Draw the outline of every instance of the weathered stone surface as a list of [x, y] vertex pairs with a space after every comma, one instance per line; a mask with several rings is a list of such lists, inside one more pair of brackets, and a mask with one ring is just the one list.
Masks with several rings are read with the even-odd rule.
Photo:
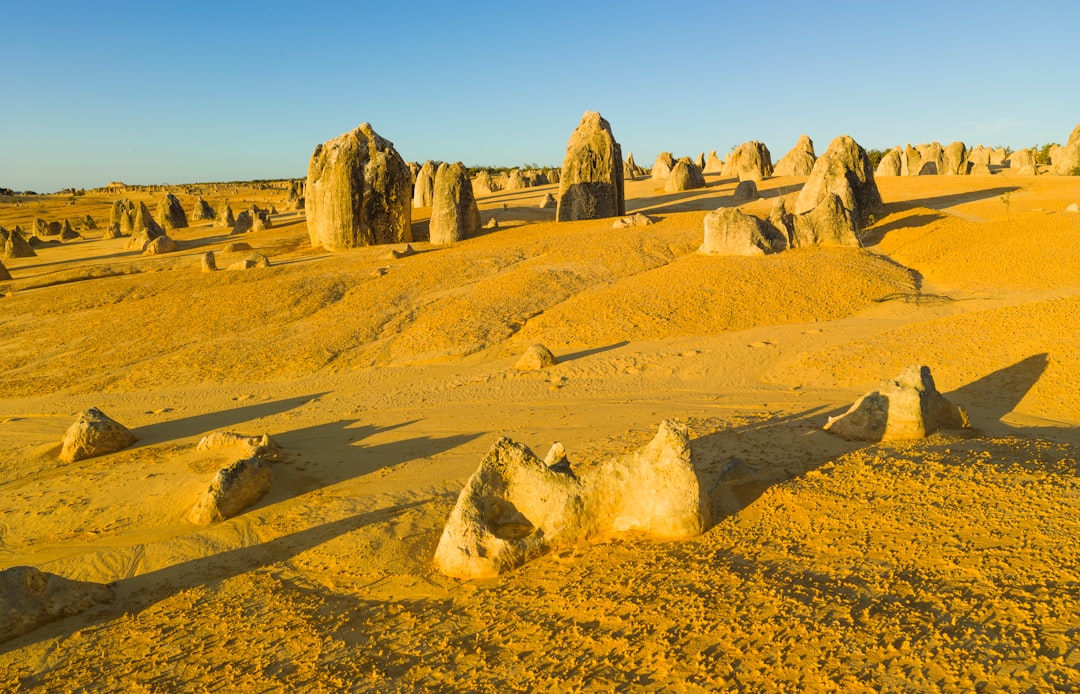
[[755, 216], [746, 214], [737, 208], [720, 208], [706, 215], [704, 219], [704, 243], [699, 249], [700, 253], [708, 255], [749, 256], [763, 255], [773, 250], [772, 242], [767, 235], [763, 221]]
[[413, 208], [431, 208], [433, 200], [435, 183], [435, 176], [438, 168], [438, 164], [431, 160], [426, 160], [416, 175], [412, 203]]
[[231, 233], [237, 235], [253, 231], [256, 215], [249, 209], [240, 212], [236, 217]]
[[673, 156], [670, 152], [661, 152], [657, 157], [653, 165], [651, 172], [651, 180], [666, 180], [675, 164], [675, 160]]
[[136, 210], [132, 225], [131, 237], [125, 245], [125, 249], [145, 250], [146, 245], [154, 239], [165, 234], [163, 230], [153, 218], [144, 202], [140, 202]]
[[1080, 174], [1080, 124], [1071, 132], [1064, 146], [1052, 156], [1052, 163], [1054, 168], [1054, 172], [1058, 175], [1075, 175]]
[[135, 211], [134, 203], [130, 199], [124, 198], [113, 202], [110, 212], [109, 228], [115, 228], [121, 230], [125, 235], [131, 233], [133, 218]]
[[944, 150], [940, 143], [935, 142], [927, 144], [919, 145], [916, 148], [919, 154], [920, 160], [918, 175], [943, 175], [944, 165]]
[[480, 230], [480, 216], [466, 167], [460, 162], [452, 164], [441, 164], [436, 172], [430, 222], [430, 243], [435, 244], [447, 244], [474, 236]]
[[969, 162], [973, 165], [978, 165], [989, 166], [990, 162], [990, 157], [992, 150], [979, 144], [969, 152]]
[[408, 167], [391, 142], [379, 136], [367, 122], [356, 129], [316, 147], [309, 165], [306, 187], [307, 224], [312, 246], [334, 251], [375, 244], [411, 242], [411, 199], [412, 185]]
[[213, 272], [217, 270], [216, 259], [213, 251], [208, 251], [201, 256], [200, 264], [202, 272]]
[[143, 252], [143, 255], [154, 255], [174, 252], [179, 249], [176, 241], [167, 235], [163, 235], [156, 238], [149, 242]]
[[193, 205], [192, 212], [190, 216], [191, 221], [202, 221], [215, 219], [214, 209], [200, 196]]
[[24, 237], [20, 229], [17, 226], [16, 229], [6, 233], [6, 239], [3, 244], [4, 258], [16, 258], [35, 257], [37, 254]]
[[262, 436], [247, 436], [233, 432], [219, 431], [205, 436], [195, 448], [200, 451], [226, 450], [234, 453], [237, 459], [217, 471], [206, 490], [189, 513], [188, 520], [199, 525], [205, 525], [232, 517], [253, 505], [269, 492], [272, 484], [270, 466], [278, 446], [266, 433]]
[[672, 193], [695, 189], [703, 188], [707, 185], [700, 169], [694, 164], [679, 160], [675, 164], [666, 180], [664, 190], [668, 193]]
[[112, 603], [116, 597], [107, 585], [72, 580], [27, 566], [15, 566], [0, 571], [0, 643], [7, 641], [32, 631], [45, 624], [78, 614], [98, 604]]
[[547, 551], [597, 537], [626, 533], [665, 539], [682, 539], [702, 533], [710, 521], [709, 506], [694, 469], [686, 426], [664, 421], [652, 442], [633, 454], [606, 461], [579, 478], [572, 473], [561, 444], [553, 446], [545, 464], [526, 447], [502, 437], [487, 454], [462, 491], [446, 525], [434, 557], [435, 566], [446, 575], [463, 579], [492, 577], [519, 566]]
[[971, 427], [967, 414], [963, 408], [954, 405], [938, 392], [928, 367], [919, 365], [908, 368], [894, 380], [886, 381], [876, 390], [861, 397], [845, 414], [830, 418], [824, 429], [851, 440], [884, 441], [923, 438], [942, 428], [954, 429]]
[[515, 168], [506, 173], [506, 180], [503, 189], [508, 190], [521, 190], [528, 187], [528, 183], [519, 169]]
[[891, 149], [883, 156], [874, 172], [875, 177], [887, 177], [900, 176], [902, 169], [901, 161], [902, 153], [898, 148]]
[[13, 279], [12, 276], [6, 267], [0, 261], [0, 281], [7, 281]]
[[942, 169], [938, 172], [943, 175], [968, 175], [968, 152], [966, 146], [963, 142], [956, 141], [951, 143], [943, 149]]
[[237, 241], [226, 244], [222, 249], [223, 252], [230, 253], [249, 251], [253, 250], [253, 247], [247, 241]]
[[629, 216], [620, 218], [613, 222], [612, 229], [618, 229], [633, 227], [646, 226], [654, 223], [653, 219], [646, 215], [640, 212]]
[[486, 195], [496, 191], [498, 189], [491, 175], [485, 171], [480, 171], [474, 176], [472, 180], [474, 195]]
[[860, 246], [853, 214], [847, 209], [839, 196], [828, 192], [826, 199], [807, 213], [793, 215], [793, 232], [790, 245], [794, 248], [821, 245]]
[[[794, 216], [788, 211], [786, 202], [784, 198], [777, 198], [773, 205], [767, 222], [774, 230], [773, 238], [780, 237], [783, 241], [783, 247], [787, 248], [792, 246], [792, 240], [794, 236]], [[773, 245], [774, 250], [783, 250], [775, 240], [774, 239]]]
[[739, 203], [757, 200], [760, 196], [756, 184], [753, 180], [745, 180], [738, 183], [733, 193], [733, 198], [735, 202]]
[[1003, 166], [1007, 157], [1006, 152], [1004, 148], [996, 148], [991, 151], [989, 165], [994, 166]]
[[968, 175], [974, 176], [977, 175], [990, 175], [993, 173], [988, 165], [982, 164], [972, 164], [969, 171]]
[[68, 219], [65, 219], [61, 230], [60, 237], [60, 241], [70, 241], [82, 238], [80, 234], [73, 229]]
[[62, 233], [63, 225], [58, 221], [53, 221], [48, 223], [45, 232], [47, 236], [58, 236]]
[[1024, 167], [1034, 166], [1034, 161], [1031, 149], [1021, 149], [1011, 153], [1007, 160], [1008, 168], [1012, 170], [1018, 170]]
[[703, 170], [704, 173], [721, 173], [723, 170], [723, 162], [717, 155], [716, 150], [712, 150], [707, 156]]
[[796, 200], [794, 212], [798, 215], [806, 214], [824, 202], [828, 202], [830, 195], [838, 196], [860, 229], [870, 223], [870, 217], [883, 214], [884, 208], [875, 180], [870, 160], [865, 151], [849, 136], [843, 135], [834, 139], [827, 150], [816, 162], [812, 172]]
[[137, 439], [131, 431], [106, 415], [97, 408], [91, 408], [82, 412], [65, 433], [58, 459], [63, 462], [71, 462], [119, 451], [133, 444]]
[[169, 192], [159, 203], [155, 215], [155, 220], [163, 229], [168, 230], [186, 228], [188, 225], [187, 217], [178, 199]]
[[772, 175], [773, 171], [770, 152], [763, 143], [756, 141], [752, 141], [741, 144], [735, 149], [724, 163], [723, 176], [736, 177], [740, 180], [749, 180], [760, 181]]
[[808, 176], [811, 172], [816, 159], [813, 143], [810, 136], [803, 134], [794, 147], [776, 163], [773, 172], [773, 176]]
[[625, 214], [624, 184], [621, 147], [614, 137], [608, 122], [597, 112], [587, 111], [569, 138], [561, 172], [556, 220], [561, 221], [570, 221], [619, 216]]
[[557, 202], [554, 197], [554, 196], [547, 192], [540, 200], [538, 207], [541, 209], [548, 209], [557, 207]]
[[497, 219], [494, 217], [490, 217], [488, 221], [484, 223], [483, 228], [486, 229], [498, 229], [499, 225]]
[[232, 228], [235, 224], [235, 219], [233, 211], [227, 200], [221, 202], [215, 215], [214, 228]]
[[557, 364], [557, 360], [548, 348], [542, 344], [537, 343], [530, 346], [515, 364], [515, 369], [523, 371], [537, 371]]

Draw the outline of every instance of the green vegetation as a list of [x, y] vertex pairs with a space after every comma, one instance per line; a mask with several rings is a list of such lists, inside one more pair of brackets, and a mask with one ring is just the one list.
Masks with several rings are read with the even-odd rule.
[[1034, 162], [1038, 165], [1046, 165], [1051, 163], [1050, 156], [1050, 150], [1055, 147], [1058, 146], [1057, 143], [1048, 143], [1043, 145], [1036, 145], [1033, 147], [1034, 153]]
[[872, 167], [876, 169], [880, 162], [891, 149], [872, 149], [866, 151], [870, 159]]

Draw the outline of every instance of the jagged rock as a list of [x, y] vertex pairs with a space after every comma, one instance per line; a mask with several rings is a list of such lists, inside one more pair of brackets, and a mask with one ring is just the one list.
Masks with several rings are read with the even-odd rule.
[[466, 167], [460, 161], [453, 164], [441, 164], [436, 172], [429, 230], [429, 239], [432, 244], [448, 244], [474, 236], [480, 230], [480, 216]]
[[0, 643], [7, 641], [32, 631], [45, 624], [78, 614], [98, 604], [112, 603], [115, 599], [113, 592], [107, 585], [72, 580], [27, 566], [15, 566], [0, 571]]
[[[774, 203], [768, 219], [768, 224], [772, 226], [775, 231], [775, 235], [783, 239], [784, 248], [791, 247], [794, 234], [794, 217], [788, 210], [784, 198], [778, 198]], [[782, 250], [775, 241], [773, 245], [774, 250]]]
[[722, 173], [723, 169], [723, 162], [717, 155], [716, 150], [712, 150], [707, 156], [703, 170], [704, 173]]
[[472, 182], [474, 195], [486, 195], [495, 192], [497, 188], [491, 175], [485, 171], [480, 171], [473, 177]]
[[0, 281], [8, 281], [13, 279], [12, 276], [6, 267], [0, 261]]
[[897, 147], [885, 153], [874, 172], [875, 177], [885, 177], [900, 176], [902, 169], [901, 160], [902, 156], [901, 152]]
[[485, 224], [484, 222], [483, 228], [488, 229], [495, 229], [500, 228], [497, 219], [492, 216]]
[[435, 180], [438, 164], [431, 160], [426, 160], [416, 175], [415, 180], [412, 204], [413, 208], [431, 208], [434, 194]]
[[559, 196], [556, 219], [561, 222], [619, 216], [625, 214], [624, 186], [621, 147], [614, 137], [609, 124], [598, 112], [587, 111], [569, 138], [560, 177]]
[[244, 210], [237, 215], [231, 233], [237, 235], [246, 233], [252, 231], [254, 226], [254, 222], [257, 217], [253, 214], [251, 210]]
[[1031, 149], [1021, 149], [1011, 153], [1007, 160], [1008, 168], [1012, 170], [1018, 170], [1026, 167], [1030, 167], [1034, 165], [1034, 161]]
[[782, 158], [776, 164], [773, 171], [773, 176], [808, 176], [812, 171], [816, 158], [812, 140], [809, 136], [804, 134], [800, 138], [794, 147]]
[[668, 193], [672, 193], [695, 189], [704, 188], [706, 184], [703, 174], [694, 164], [679, 159], [675, 164], [666, 180], [664, 191]]
[[223, 252], [230, 253], [249, 251], [253, 250], [252, 246], [247, 242], [240, 241], [236, 242], [231, 242], [227, 244], [222, 248]]
[[868, 155], [850, 136], [843, 135], [834, 139], [827, 150], [816, 162], [812, 172], [797, 198], [794, 211], [796, 215], [804, 215], [828, 200], [830, 195], [838, 196], [844, 208], [850, 212], [855, 223], [861, 228], [870, 224], [870, 217], [883, 214], [884, 208]]
[[515, 365], [515, 369], [523, 371], [537, 371], [557, 364], [557, 360], [548, 348], [542, 344], [538, 343], [530, 346], [526, 351], [519, 359]]
[[901, 157], [901, 176], [915, 176], [919, 175], [921, 168], [921, 155], [917, 149], [909, 144], [904, 147]]
[[106, 415], [97, 408], [91, 408], [82, 412], [65, 433], [58, 459], [63, 462], [71, 462], [119, 451], [133, 444], [137, 439], [131, 431]]
[[556, 207], [557, 203], [554, 197], [550, 193], [546, 193], [541, 199], [538, 206], [541, 209], [548, 209]]
[[808, 212], [793, 215], [793, 232], [790, 245], [794, 248], [821, 245], [860, 246], [857, 229], [853, 215], [845, 206], [840, 197], [830, 192], [824, 201]]
[[391, 142], [379, 136], [367, 122], [356, 129], [316, 147], [309, 165], [306, 187], [307, 225], [312, 246], [334, 251], [377, 244], [411, 242], [411, 181], [408, 167]]
[[109, 226], [120, 228], [125, 217], [128, 218], [129, 224], [134, 213], [134, 205], [131, 200], [124, 198], [113, 202], [110, 211], [110, 215]]
[[47, 224], [46, 229], [46, 236], [58, 236], [62, 233], [63, 225], [58, 221], [52, 221]]
[[706, 215], [704, 219], [704, 243], [699, 249], [700, 253], [708, 255], [745, 256], [763, 255], [773, 250], [773, 244], [766, 232], [765, 225], [762, 220], [752, 215], [747, 215], [737, 208], [720, 208]]
[[657, 157], [651, 171], [651, 176], [652, 180], [666, 180], [670, 174], [675, 164], [674, 156], [669, 152], [661, 152]]
[[738, 203], [752, 201], [758, 199], [760, 196], [757, 189], [756, 183], [752, 180], [739, 181], [734, 191], [733, 196], [734, 201]]
[[162, 228], [166, 230], [180, 229], [188, 227], [188, 223], [186, 215], [178, 199], [169, 192], [159, 203], [156, 212], [155, 219]]
[[943, 175], [944, 167], [944, 149], [939, 143], [935, 142], [917, 146], [920, 160], [918, 172], [918, 175]]
[[396, 249], [391, 249], [387, 255], [387, 259], [400, 259], [413, 256], [417, 254], [417, 252], [410, 244], [406, 244], [404, 248], [400, 250]]
[[91, 216], [92, 215], [87, 214], [79, 223], [80, 227], [86, 230], [97, 230], [97, 225], [95, 221]]
[[1057, 175], [1074, 175], [1080, 172], [1080, 124], [1078, 124], [1071, 133], [1068, 138], [1065, 145], [1057, 152], [1053, 156], [1052, 160], [1054, 171]]
[[942, 428], [954, 429], [971, 427], [965, 409], [954, 405], [938, 392], [928, 367], [919, 365], [908, 368], [894, 380], [886, 381], [876, 390], [863, 396], [844, 414], [837, 417], [830, 417], [825, 429], [844, 438], [852, 440], [885, 441], [923, 438]]
[[544, 464], [525, 446], [501, 437], [484, 457], [477, 471], [469, 478], [448, 520], [433, 559], [438, 569], [449, 576], [464, 579], [494, 577], [549, 551], [593, 538], [629, 532], [667, 540], [687, 538], [702, 533], [710, 521], [709, 504], [696, 475], [685, 425], [664, 421], [653, 441], [634, 453], [607, 461], [579, 478], [572, 473], [561, 444], [554, 445]]
[[977, 175], [990, 175], [993, 173], [987, 165], [981, 164], [972, 164], [969, 171], [968, 175], [974, 176]]
[[165, 234], [156, 238], [149, 242], [143, 252], [143, 255], [154, 255], [174, 252], [179, 249], [175, 240]]
[[61, 230], [60, 237], [60, 241], [70, 241], [82, 238], [80, 234], [75, 231], [70, 224], [69, 220], [65, 219]]
[[1003, 166], [1008, 156], [1004, 148], [996, 148], [991, 151], [989, 165], [994, 166]]
[[990, 155], [992, 150], [979, 144], [970, 151], [968, 156], [969, 162], [973, 165], [978, 165], [989, 166], [990, 162]]
[[938, 172], [944, 175], [968, 175], [968, 153], [964, 143], [957, 141], [951, 143], [943, 149], [942, 169]]
[[239, 459], [218, 470], [207, 489], [190, 512], [188, 517], [191, 522], [198, 525], [205, 525], [232, 517], [256, 503], [270, 491], [272, 484], [269, 466], [260, 455], [251, 455]]
[[235, 226], [235, 219], [233, 211], [227, 200], [221, 202], [215, 216], [214, 228], [231, 228]]
[[4, 257], [9, 258], [15, 258], [36, 257], [36, 253], [23, 236], [20, 229], [17, 227], [6, 234], [6, 239], [3, 244], [4, 253]]
[[201, 268], [202, 272], [213, 272], [217, 271], [216, 259], [213, 251], [208, 251], [201, 256]]
[[724, 164], [723, 175], [727, 177], [736, 177], [740, 180], [749, 180], [760, 181], [772, 175], [773, 171], [770, 152], [763, 143], [756, 141], [750, 141], [740, 145], [733, 151]]
[[140, 202], [137, 208], [132, 225], [131, 237], [125, 246], [126, 249], [144, 250], [146, 245], [154, 239], [165, 234], [165, 233], [153, 218], [144, 202]]
[[1036, 166], [1032, 165], [1026, 165], [1021, 167], [1016, 171], [1017, 175], [1028, 176], [1036, 176], [1040, 174]]
[[624, 172], [624, 180], [633, 180], [640, 172], [634, 161], [633, 153], [631, 152], [623, 162]]
[[612, 226], [613, 229], [619, 229], [631, 227], [647, 226], [653, 224], [653, 219], [639, 212], [629, 216], [620, 218], [615, 221]]
[[700, 152], [698, 156], [694, 159], [693, 163], [698, 169], [703, 171], [705, 166], [706, 160], [704, 152]]
[[199, 196], [193, 206], [191, 217], [191, 221], [202, 221], [215, 219], [214, 209], [200, 196]]

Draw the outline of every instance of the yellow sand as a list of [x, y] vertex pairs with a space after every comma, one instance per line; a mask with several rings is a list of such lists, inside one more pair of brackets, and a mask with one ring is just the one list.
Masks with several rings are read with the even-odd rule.
[[[219, 253], [234, 238], [206, 225], [175, 232], [179, 253], [146, 259], [99, 235], [5, 263], [15, 279], [0, 286], [0, 567], [27, 564], [68, 577], [114, 584], [118, 600], [0, 645], [0, 688], [38, 690], [537, 690], [1051, 690], [1080, 684], [1080, 481], [1080, 216], [1063, 210], [1080, 199], [1080, 178], [996, 176], [880, 179], [888, 213], [867, 232], [867, 249], [807, 249], [753, 259], [698, 256], [704, 213], [729, 202], [736, 182], [709, 175], [709, 189], [671, 195], [648, 179], [627, 183], [628, 208], [657, 218], [653, 226], [614, 231], [609, 220], [559, 224], [536, 204], [553, 186], [482, 197], [482, 218], [497, 217], [502, 228], [444, 249], [417, 242], [415, 256], [393, 259], [383, 247], [332, 254], [310, 249], [302, 215], [283, 213], [272, 229], [242, 237], [275, 263], [270, 269], [200, 273], [198, 255], [215, 249], [221, 267], [244, 255]], [[664, 417], [688, 421], [700, 464], [725, 475], [713, 494], [717, 523], [699, 539], [677, 543], [619, 540], [563, 551], [491, 581], [457, 582], [435, 573], [430, 560], [458, 491], [496, 437], [507, 434], [540, 452], [559, 439], [579, 466], [646, 442]], [[940, 390], [971, 411], [977, 431], [902, 444], [865, 445], [837, 440], [819, 427], [873, 385], [915, 363], [930, 365]], [[203, 529], [183, 518], [221, 461], [193, 451], [200, 436], [222, 428], [272, 436], [284, 447], [271, 494], [239, 517]], [[65, 465], [54, 458], [61, 436], [78, 411], [93, 405], [135, 430], [141, 441], [121, 453]], [[91, 195], [0, 206], [0, 226], [92, 214], [103, 228], [112, 197]], [[212, 206], [227, 194], [238, 211], [252, 201], [284, 208], [285, 190], [205, 190]], [[549, 345], [562, 362], [542, 373], [517, 373], [512, 364], [533, 341]], [[777, 195], [792, 195], [803, 179], [772, 179], [748, 210], [766, 215]], [[416, 210], [414, 228], [425, 233], [427, 210]], [[159, 193], [131, 196], [154, 205]], [[177, 190], [187, 210], [195, 197]]]

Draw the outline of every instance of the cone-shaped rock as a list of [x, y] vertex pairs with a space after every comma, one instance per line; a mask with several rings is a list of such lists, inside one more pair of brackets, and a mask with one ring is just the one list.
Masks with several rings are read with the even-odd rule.
[[1057, 155], [1053, 160], [1054, 170], [1057, 175], [1075, 175], [1080, 173], [1080, 125], [1077, 125], [1070, 135], [1066, 143]]
[[724, 176], [736, 177], [740, 180], [749, 180], [760, 181], [774, 174], [770, 152], [762, 142], [752, 141], [739, 145], [731, 154], [725, 163], [722, 172]]
[[609, 124], [598, 112], [587, 111], [569, 139], [560, 178], [559, 200], [556, 218], [559, 222], [620, 216], [625, 214], [624, 186], [621, 146], [614, 138]]
[[822, 245], [860, 246], [853, 214], [847, 209], [840, 196], [832, 193], [827, 193], [825, 200], [806, 213], [793, 215], [794, 228], [791, 240], [791, 247], [795, 248]]
[[356, 129], [317, 146], [310, 161], [306, 186], [307, 225], [312, 245], [334, 251], [377, 244], [411, 242], [411, 178], [408, 167], [391, 142], [378, 135], [367, 122]]
[[163, 229], [168, 230], [186, 228], [188, 225], [187, 217], [178, 199], [169, 192], [159, 203], [155, 215], [155, 219]]
[[1, 261], [0, 264], [0, 281], [7, 281], [13, 279], [10, 273]]
[[661, 152], [657, 157], [652, 168], [651, 177], [654, 180], [666, 180], [670, 174], [675, 164], [675, 160], [673, 156], [670, 152]]
[[816, 162], [812, 172], [796, 201], [794, 212], [799, 215], [809, 212], [823, 202], [827, 202], [830, 195], [837, 195], [860, 228], [868, 225], [870, 215], [881, 215], [885, 210], [874, 177], [872, 166], [868, 154], [849, 136], [843, 135], [834, 139], [827, 150]]
[[965, 410], [949, 402], [936, 388], [929, 368], [925, 366], [912, 366], [895, 379], [882, 383], [878, 389], [863, 396], [843, 415], [830, 418], [825, 429], [844, 438], [853, 440], [882, 441], [924, 438], [940, 428], [958, 429], [971, 427]]
[[773, 176], [808, 176], [811, 172], [816, 159], [812, 140], [809, 136], [804, 134], [800, 138], [796, 144], [774, 167]]
[[193, 205], [192, 212], [190, 216], [191, 221], [202, 221], [215, 219], [214, 209], [200, 196]]
[[480, 229], [480, 216], [466, 167], [460, 161], [453, 164], [444, 163], [439, 166], [435, 176], [430, 223], [430, 243], [435, 244], [447, 244], [474, 236]]
[[700, 253], [708, 255], [747, 256], [763, 255], [772, 250], [772, 243], [766, 235], [763, 221], [754, 216], [745, 214], [737, 208], [720, 208], [706, 215], [704, 222], [704, 243], [699, 249]]
[[16, 227], [17, 228], [6, 234], [7, 237], [3, 248], [5, 258], [15, 258], [36, 257], [36, 253], [23, 236], [20, 229]]
[[72, 462], [121, 450], [129, 446], [136, 441], [135, 435], [125, 427], [109, 417], [97, 408], [91, 408], [81, 413], [65, 434], [58, 460], [65, 462]]
[[235, 219], [233, 211], [227, 200], [221, 202], [216, 212], [214, 228], [231, 228], [235, 226]]
[[883, 156], [875, 170], [875, 177], [889, 177], [900, 176], [902, 168], [901, 163], [902, 154], [898, 147], [890, 150]]

